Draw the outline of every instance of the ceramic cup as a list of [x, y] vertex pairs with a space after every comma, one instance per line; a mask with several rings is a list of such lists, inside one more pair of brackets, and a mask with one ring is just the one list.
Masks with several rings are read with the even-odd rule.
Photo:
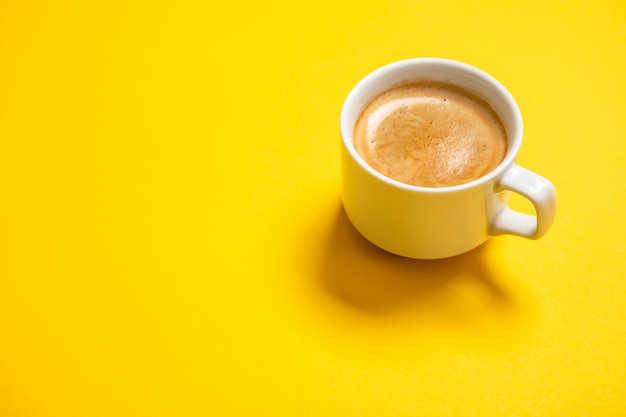
[[[519, 107], [512, 96], [501, 83], [485, 72], [462, 62], [438, 58], [415, 58], [392, 63], [372, 72], [355, 85], [346, 98], [340, 115], [341, 145], [342, 198], [347, 216], [359, 232], [372, 243], [392, 253], [410, 258], [433, 259], [454, 256], [476, 248], [493, 235], [510, 234], [532, 239], [542, 238], [553, 222], [556, 209], [556, 198], [554, 186], [545, 178], [516, 164], [523, 136], [523, 124]], [[458, 86], [473, 93], [487, 102], [499, 116], [504, 125], [507, 136], [507, 151], [503, 161], [493, 170], [480, 178], [464, 184], [439, 188], [433, 188], [410, 185], [389, 178], [370, 167], [356, 151], [353, 141], [354, 127], [361, 112], [375, 97], [396, 86], [421, 80], [438, 81]], [[537, 215], [531, 215], [512, 210], [507, 205], [507, 191], [518, 193], [532, 202]]]

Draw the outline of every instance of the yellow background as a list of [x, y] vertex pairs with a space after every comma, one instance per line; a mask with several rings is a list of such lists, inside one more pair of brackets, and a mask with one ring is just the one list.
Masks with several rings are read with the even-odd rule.
[[[327, 1], [304, 3], [271, 0], [266, 2], [40, 1], [0, 0], [0, 417], [173, 416], [626, 416], [626, 192], [626, 4], [622, 1]], [[363, 75], [391, 61], [417, 56], [438, 56], [462, 60], [486, 70], [505, 84], [520, 103], [527, 131], [518, 163], [553, 180], [559, 197], [556, 223], [543, 240], [534, 241], [508, 236], [495, 238], [473, 252], [443, 261], [419, 261], [394, 257], [368, 244], [355, 232], [342, 211], [340, 197], [338, 116], [345, 95]], [[512, 203], [525, 211], [520, 198]]]

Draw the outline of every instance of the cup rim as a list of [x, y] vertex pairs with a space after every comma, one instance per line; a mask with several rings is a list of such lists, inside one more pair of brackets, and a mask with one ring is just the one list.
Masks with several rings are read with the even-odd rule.
[[[467, 63], [447, 58], [429, 57], [419, 57], [396, 61], [383, 66], [371, 72], [361, 79], [351, 90], [347, 96], [342, 107], [340, 118], [340, 128], [343, 145], [353, 159], [367, 172], [381, 181], [398, 188], [425, 193], [447, 193], [465, 190], [488, 183], [498, 177], [514, 163], [520, 148], [523, 136], [523, 123], [519, 106], [509, 91], [496, 79], [485, 71]], [[357, 152], [353, 143], [353, 137], [354, 123], [349, 122], [350, 115], [360, 93], [365, 89], [369, 88], [387, 74], [406, 70], [408, 68], [417, 68], [426, 66], [437, 66], [468, 74], [487, 83], [492, 88], [492, 94], [498, 94], [505, 104], [515, 127], [514, 138], [509, 138], [509, 133], [507, 128], [507, 149], [505, 157], [497, 167], [481, 177], [466, 183], [451, 186], [439, 187], [428, 187], [409, 184], [390, 178], [371, 167]], [[399, 80], [398, 85], [403, 84], [406, 80]], [[362, 112], [363, 108], [359, 108], [358, 115]], [[499, 118], [503, 118], [499, 112]]]

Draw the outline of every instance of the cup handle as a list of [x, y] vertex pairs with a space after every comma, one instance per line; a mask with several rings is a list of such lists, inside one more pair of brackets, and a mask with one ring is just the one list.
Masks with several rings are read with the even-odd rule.
[[546, 233], [554, 221], [556, 210], [556, 194], [555, 189], [551, 182], [539, 175], [517, 165], [513, 165], [501, 178], [496, 187], [496, 191], [507, 190], [520, 194], [532, 202], [535, 208], [536, 216], [530, 215], [513, 210], [503, 205], [492, 220], [491, 229], [491, 234], [495, 235], [506, 234], [511, 234], [533, 239], [539, 239]]

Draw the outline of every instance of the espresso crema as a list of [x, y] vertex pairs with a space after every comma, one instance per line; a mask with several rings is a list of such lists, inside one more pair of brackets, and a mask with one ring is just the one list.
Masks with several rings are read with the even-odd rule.
[[504, 158], [507, 148], [506, 133], [501, 121], [487, 103], [472, 94], [452, 85], [436, 82], [420, 82], [405, 85], [389, 90], [377, 97], [364, 109], [355, 126], [354, 145], [361, 157], [373, 168], [388, 177], [407, 184], [428, 187], [445, 187], [466, 183], [482, 177], [497, 167]]

